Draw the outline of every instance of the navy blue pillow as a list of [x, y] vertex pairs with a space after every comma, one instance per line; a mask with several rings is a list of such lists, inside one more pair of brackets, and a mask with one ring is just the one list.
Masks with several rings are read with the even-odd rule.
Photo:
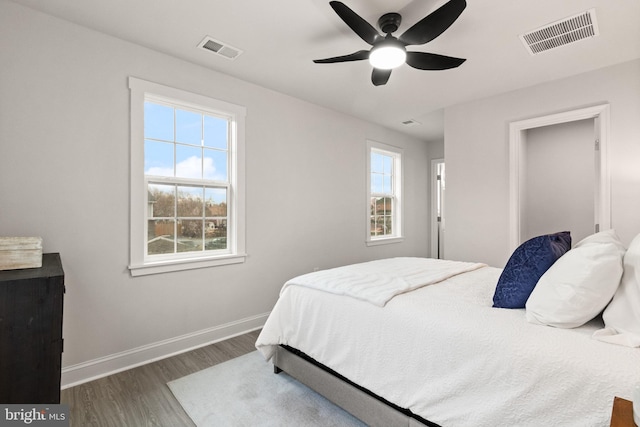
[[493, 307], [502, 308], [525, 308], [525, 304], [540, 278], [551, 266], [559, 258], [571, 248], [571, 239], [570, 232], [565, 231], [553, 234], [538, 236], [523, 243], [513, 253], [507, 263], [498, 281], [493, 299]]

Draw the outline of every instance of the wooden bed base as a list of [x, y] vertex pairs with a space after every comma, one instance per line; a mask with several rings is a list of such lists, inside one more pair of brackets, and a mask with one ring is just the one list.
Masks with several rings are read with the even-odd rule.
[[439, 427], [438, 425], [413, 414], [409, 411], [398, 407], [349, 381], [300, 352], [289, 347], [279, 346], [274, 357], [274, 372], [278, 373], [282, 371], [314, 390], [370, 426], [391, 427], [399, 426], [408, 427]]

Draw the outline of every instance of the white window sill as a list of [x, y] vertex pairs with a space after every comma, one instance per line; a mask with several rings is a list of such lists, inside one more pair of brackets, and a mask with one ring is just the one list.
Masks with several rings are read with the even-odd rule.
[[368, 240], [366, 243], [367, 246], [375, 246], [389, 244], [400, 243], [404, 241], [404, 237], [393, 237], [391, 238], [383, 238], [371, 240]]
[[228, 255], [202, 258], [162, 261], [136, 265], [131, 265], [128, 267], [133, 277], [147, 275], [171, 272], [211, 267], [233, 264], [244, 263], [247, 254], [234, 254]]

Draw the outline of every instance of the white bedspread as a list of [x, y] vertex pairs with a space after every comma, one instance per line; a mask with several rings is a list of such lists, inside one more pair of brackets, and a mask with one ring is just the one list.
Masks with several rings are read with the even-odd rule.
[[424, 258], [399, 257], [378, 260], [339, 267], [310, 273], [296, 277], [286, 282], [281, 291], [280, 295], [290, 286], [295, 285], [308, 287], [340, 295], [346, 295], [366, 301], [379, 306], [383, 306], [394, 296], [445, 280], [456, 275], [486, 266], [486, 264]]
[[257, 340], [256, 346], [268, 360], [278, 344], [295, 347], [353, 381], [392, 402], [444, 427], [485, 426], [608, 426], [614, 395], [631, 400], [633, 387], [640, 382], [640, 350], [604, 343], [591, 339], [592, 332], [603, 326], [597, 320], [577, 329], [566, 330], [531, 324], [526, 321], [524, 310], [492, 309], [492, 296], [501, 270], [487, 267], [453, 277], [440, 283], [398, 295], [382, 307], [359, 300], [300, 286], [286, 286]]

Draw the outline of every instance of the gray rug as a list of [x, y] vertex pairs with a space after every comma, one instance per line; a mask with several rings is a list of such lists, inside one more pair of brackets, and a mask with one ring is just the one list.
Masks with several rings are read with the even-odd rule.
[[351, 426], [364, 427], [363, 423], [309, 388], [299, 383], [283, 372], [277, 375], [273, 373], [273, 365], [265, 361], [259, 353], [256, 351], [168, 383], [169, 387], [186, 412], [198, 427], [249, 426], [297, 426], [340, 427]]

